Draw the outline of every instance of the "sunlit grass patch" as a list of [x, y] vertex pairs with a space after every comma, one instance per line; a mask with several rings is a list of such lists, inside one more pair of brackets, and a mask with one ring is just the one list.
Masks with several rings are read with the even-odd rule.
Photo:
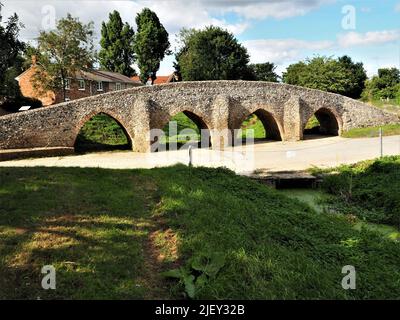
[[373, 127], [359, 128], [352, 129], [348, 131], [344, 132], [343, 131], [342, 137], [349, 138], [375, 137], [379, 137], [379, 129], [382, 128], [383, 137], [384, 136], [400, 135], [400, 124], [391, 124], [389, 125], [385, 125]]

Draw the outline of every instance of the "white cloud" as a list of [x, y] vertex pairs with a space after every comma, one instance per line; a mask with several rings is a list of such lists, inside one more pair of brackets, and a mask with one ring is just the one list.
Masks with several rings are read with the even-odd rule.
[[[243, 44], [248, 49], [252, 63], [262, 63], [267, 61], [272, 62], [278, 65], [277, 72], [284, 71], [289, 64], [303, 59], [313, 54], [334, 54], [338, 55], [347, 53], [350, 48], [365, 45], [378, 45], [389, 44], [400, 39], [400, 30], [385, 30], [383, 31], [376, 31], [364, 33], [365, 34], [352, 32], [340, 35], [333, 41], [309, 41], [294, 39], [262, 39], [245, 41]], [[366, 51], [362, 60], [366, 63], [366, 67], [369, 75], [376, 71], [379, 66], [389, 66], [395, 64], [397, 54], [391, 55], [387, 57], [370, 57]]]
[[[176, 48], [176, 34], [182, 27], [191, 28], [201, 28], [211, 24], [227, 29], [236, 35], [239, 35], [249, 27], [249, 23], [245, 21], [240, 21], [237, 23], [228, 23], [227, 20], [214, 18], [209, 11], [205, 4], [208, 0], [198, 1], [181, 1], [177, 0], [157, 1], [147, 1], [143, 0], [135, 1], [125, 0], [115, 1], [95, 0], [97, 1], [84, 0], [80, 1], [56, 0], [2, 0], [4, 7], [2, 13], [5, 18], [16, 12], [19, 16], [21, 22], [26, 26], [21, 32], [21, 39], [25, 41], [33, 41], [38, 35], [39, 31], [43, 29], [42, 21], [47, 19], [45, 13], [42, 13], [42, 9], [46, 6], [50, 5], [54, 7], [56, 20], [64, 17], [69, 13], [77, 17], [83, 22], [87, 23], [91, 21], [95, 22], [95, 43], [99, 43], [100, 35], [101, 22], [107, 20], [109, 13], [115, 10], [119, 11], [123, 20], [128, 22], [136, 29], [135, 19], [136, 14], [145, 7], [148, 7], [157, 13], [161, 21], [166, 28], [170, 35], [171, 49]], [[167, 75], [173, 71], [171, 57], [167, 57], [162, 64], [160, 72], [166, 72]]]
[[[123, 20], [128, 22], [135, 27], [135, 16], [142, 8], [147, 7], [155, 11], [166, 28], [170, 35], [171, 49], [177, 48], [176, 34], [182, 27], [193, 28], [201, 28], [211, 24], [223, 27], [238, 36], [249, 28], [253, 19], [259, 19], [270, 18], [281, 19], [305, 14], [322, 6], [335, 2], [335, 0], [213, 0], [199, 0], [195, 1], [185, 0], [117, 0], [83, 0], [79, 1], [59, 0], [1, 0], [5, 6], [2, 13], [5, 18], [16, 11], [26, 27], [21, 33], [23, 41], [34, 39], [42, 28], [42, 20], [45, 16], [42, 12], [43, 5], [54, 5], [57, 19], [65, 17], [67, 13], [77, 16], [84, 22], [95, 21], [96, 42], [99, 42], [101, 22], [108, 19], [108, 14], [114, 10], [119, 11]], [[382, 44], [398, 40], [400, 30], [385, 30], [364, 33], [350, 32], [338, 35], [337, 39], [330, 41], [309, 41], [294, 39], [268, 39], [250, 40], [243, 43], [248, 49], [251, 56], [251, 61], [255, 63], [269, 61], [277, 63], [280, 67], [297, 60], [302, 59], [311, 51], [317, 53], [324, 50], [334, 50], [340, 48], [348, 48], [356, 46]], [[162, 62], [159, 74], [167, 74], [172, 72], [173, 56], [169, 56]], [[239, 16], [233, 23], [225, 19], [227, 13], [233, 13]], [[400, 11], [400, 2], [396, 8]]]
[[330, 0], [322, 0], [302, 1], [304, 0], [290, 1], [286, 0], [282, 1], [267, 1], [256, 3], [252, 3], [247, 5], [235, 6], [231, 10], [235, 12], [239, 15], [241, 15], [248, 19], [256, 18], [257, 19], [270, 18], [283, 19], [297, 16], [301, 16], [306, 14], [311, 11], [319, 8], [320, 6], [334, 2]]
[[292, 61], [299, 58], [304, 50], [310, 50], [317, 51], [331, 48], [335, 43], [331, 41], [308, 41], [293, 39], [266, 39], [262, 40], [250, 40], [243, 43], [248, 50], [251, 57], [251, 63], [260, 63], [268, 61], [280, 64], [285, 62]]
[[140, 6], [133, 2], [129, 1], [73, 1], [41, 0], [37, 1], [21, 0], [3, 0], [4, 8], [4, 14], [5, 18], [15, 12], [19, 15], [21, 21], [25, 26], [21, 33], [23, 40], [31, 40], [37, 37], [39, 31], [43, 29], [42, 22], [47, 20], [46, 13], [42, 13], [43, 8], [50, 5], [54, 7], [56, 20], [60, 19], [64, 17], [69, 13], [77, 17], [82, 21], [86, 23], [90, 21], [94, 21], [98, 37], [102, 21], [108, 19], [108, 14], [114, 10], [118, 10], [121, 14], [123, 20], [133, 23], [136, 12], [140, 11]]
[[400, 12], [400, 2], [396, 4], [395, 9], [396, 12]]
[[320, 6], [336, 2], [336, 0], [198, 0], [210, 8], [214, 8], [223, 12], [233, 12], [247, 19], [256, 19], [271, 18], [282, 19], [291, 17], [304, 15], [311, 11], [319, 8]]
[[400, 30], [385, 30], [381, 31], [374, 31], [363, 33], [353, 32], [349, 32], [344, 34], [338, 35], [338, 42], [339, 46], [347, 48], [348, 47], [361, 46], [370, 45], [374, 45], [388, 43], [396, 41], [400, 39]]
[[84, 22], [94, 21], [98, 36], [102, 21], [107, 20], [108, 14], [114, 10], [119, 11], [123, 20], [128, 22], [135, 27], [135, 18], [137, 13], [146, 6], [156, 12], [162, 22], [170, 34], [176, 34], [182, 27], [193, 28], [201, 28], [207, 25], [213, 24], [227, 29], [237, 35], [245, 31], [250, 24], [247, 22], [229, 23], [225, 20], [212, 17], [208, 9], [204, 5], [205, 1], [181, 1], [177, 0], [159, 1], [144, 1], [146, 0], [132, 1], [126, 0], [115, 1], [95, 0], [97, 1], [84, 0], [80, 1], [56, 0], [41, 0], [37, 1], [29, 0], [3, 0], [4, 8], [3, 16], [7, 17], [16, 11], [20, 17], [20, 20], [24, 23], [26, 27], [22, 32], [22, 36], [25, 40], [35, 38], [42, 27], [42, 20], [47, 17], [42, 12], [42, 8], [49, 5], [54, 7], [57, 19], [64, 17], [69, 13], [80, 18]]

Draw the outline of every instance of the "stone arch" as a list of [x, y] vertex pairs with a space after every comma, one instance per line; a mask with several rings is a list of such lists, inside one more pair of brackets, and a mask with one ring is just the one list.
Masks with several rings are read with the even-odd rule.
[[[188, 109], [178, 109], [171, 112], [163, 115], [159, 117], [157, 121], [153, 121], [151, 128], [154, 129], [161, 129], [165, 127], [169, 122], [171, 118], [180, 113], [185, 114], [190, 120], [194, 122], [201, 132], [201, 130], [205, 130], [206, 134], [205, 137], [209, 140], [205, 143], [208, 147], [212, 147], [211, 138], [211, 130], [212, 128], [203, 117], [196, 112]], [[152, 143], [156, 141], [156, 140], [150, 142]]]
[[242, 124], [250, 115], [255, 114], [262, 123], [267, 134], [272, 140], [283, 141], [283, 129], [280, 123], [277, 119], [273, 112], [267, 110], [263, 108], [259, 108], [254, 111], [246, 114], [246, 115], [239, 118], [236, 123], [233, 129], [240, 129]]
[[342, 120], [339, 114], [334, 110], [330, 108], [325, 107], [321, 107], [311, 114], [306, 120], [303, 124], [302, 129], [304, 133], [304, 131], [306, 126], [309, 120], [314, 116], [316, 117], [320, 124], [319, 131], [320, 134], [337, 136], [341, 134], [343, 125]]
[[75, 147], [79, 133], [84, 125], [89, 121], [95, 116], [100, 114], [104, 114], [115, 120], [122, 129], [128, 141], [129, 147], [131, 150], [133, 147], [134, 142], [133, 135], [129, 132], [128, 128], [124, 123], [119, 116], [115, 114], [115, 113], [108, 110], [107, 111], [101, 110], [97, 110], [91, 112], [87, 114], [83, 117], [81, 119], [74, 127], [73, 137], [73, 141], [71, 145], [71, 147]]

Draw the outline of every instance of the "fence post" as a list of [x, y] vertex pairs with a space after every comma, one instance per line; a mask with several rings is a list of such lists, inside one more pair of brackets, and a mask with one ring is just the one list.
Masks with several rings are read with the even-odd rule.
[[192, 146], [190, 145], [188, 149], [189, 153], [189, 167], [192, 167], [193, 165], [193, 157], [192, 150]]

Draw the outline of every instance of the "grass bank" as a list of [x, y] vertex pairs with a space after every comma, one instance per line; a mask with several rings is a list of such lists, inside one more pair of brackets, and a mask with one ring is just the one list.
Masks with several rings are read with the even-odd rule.
[[[0, 298], [22, 299], [86, 298], [137, 299], [168, 298], [247, 299], [349, 299], [395, 298], [400, 297], [400, 247], [398, 242], [388, 240], [379, 233], [366, 229], [355, 230], [346, 217], [320, 214], [308, 205], [224, 169], [188, 168], [182, 165], [167, 168], [148, 170], [117, 170], [66, 168], [0, 168]], [[346, 291], [341, 288], [342, 268], [346, 265], [355, 265], [357, 272], [357, 290]], [[43, 265], [54, 265], [57, 272], [57, 289], [45, 291], [40, 285], [43, 276], [40, 271]], [[171, 279], [161, 276], [167, 272]]]
[[400, 135], [400, 124], [392, 124], [390, 125], [386, 125], [373, 127], [359, 128], [352, 129], [343, 133], [342, 136], [346, 138], [352, 138], [373, 137], [378, 137], [379, 135], [379, 128], [382, 128], [383, 132], [383, 136], [385, 136]]
[[366, 161], [353, 165], [344, 165], [337, 168], [325, 170], [311, 170], [316, 174], [324, 174], [325, 176], [322, 188], [331, 196], [329, 200], [331, 206], [338, 211], [348, 215], [354, 215], [361, 219], [369, 222], [387, 224], [400, 228], [400, 156], [392, 156], [376, 160]]

